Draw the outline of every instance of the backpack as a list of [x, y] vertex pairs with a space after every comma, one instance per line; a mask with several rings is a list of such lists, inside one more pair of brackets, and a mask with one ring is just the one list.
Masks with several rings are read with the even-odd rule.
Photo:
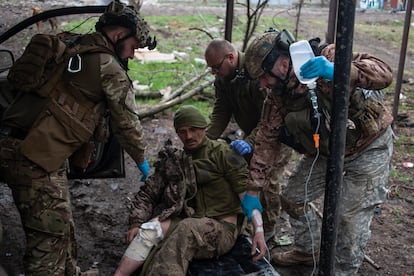
[[82, 36], [82, 35], [65, 32], [56, 35], [40, 34], [35, 34], [27, 46], [22, 56], [18, 59], [10, 70], [7, 78], [12, 85], [19, 91], [26, 92], [33, 92], [42, 97], [47, 97], [50, 93], [66, 66], [68, 71], [81, 70], [80, 59], [80, 55], [84, 53], [92, 53], [100, 52], [114, 54], [109, 48], [98, 45], [87, 45], [76, 43]]
[[[106, 105], [103, 100], [93, 100], [89, 99], [82, 87], [77, 87], [64, 80], [65, 74], [72, 74], [89, 78], [99, 69], [98, 57], [89, 53], [107, 53], [113, 55], [113, 51], [108, 48], [100, 35], [94, 34], [84, 36], [70, 33], [63, 33], [56, 36], [52, 35], [38, 34], [33, 37], [22, 56], [16, 62], [10, 70], [8, 80], [15, 92], [15, 96], [5, 112], [3, 120], [7, 120], [5, 116], [18, 113], [23, 108], [32, 104], [28, 101], [33, 98], [32, 107], [27, 111], [34, 115], [25, 114], [25, 125], [31, 125], [26, 136], [21, 143], [20, 149], [22, 154], [49, 172], [55, 170], [67, 158], [80, 149], [82, 151], [76, 159], [79, 167], [85, 167], [93, 149], [90, 145], [93, 140], [100, 141], [107, 140], [107, 131], [101, 131], [100, 125], [104, 119]], [[96, 64], [97, 68], [85, 66], [83, 59], [97, 58], [92, 64]], [[98, 134], [103, 132], [105, 137]], [[49, 133], [46, 137], [43, 133]]]

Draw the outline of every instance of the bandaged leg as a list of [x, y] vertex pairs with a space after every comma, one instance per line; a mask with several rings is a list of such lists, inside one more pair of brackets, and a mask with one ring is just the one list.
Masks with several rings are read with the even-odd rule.
[[152, 248], [156, 245], [162, 240], [163, 236], [161, 225], [159, 221], [153, 221], [145, 223], [141, 225], [140, 230], [137, 236], [133, 240], [130, 244], [126, 251], [124, 255], [125, 256], [137, 261], [144, 261], [147, 257]]
[[143, 265], [151, 250], [151, 249], [161, 241], [163, 237], [163, 234], [160, 222], [157, 220], [153, 220], [155, 221], [148, 222], [141, 225], [140, 230], [136, 236], [132, 241], [124, 254], [118, 267], [115, 272], [114, 276], [122, 276], [131, 275], [135, 271], [141, 266]]

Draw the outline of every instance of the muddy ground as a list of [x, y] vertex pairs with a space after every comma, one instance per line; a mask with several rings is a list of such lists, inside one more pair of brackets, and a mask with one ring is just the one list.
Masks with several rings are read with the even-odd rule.
[[[358, 275], [377, 275], [414, 276], [414, 169], [403, 165], [407, 161], [414, 162], [413, 119], [413, 100], [406, 99], [401, 103], [405, 108], [400, 113], [405, 119], [404, 124], [396, 124], [394, 129], [397, 137], [405, 136], [409, 138], [397, 140], [392, 162], [393, 172], [389, 180], [389, 191], [387, 201], [379, 207], [371, 225], [372, 235], [365, 254], [380, 268], [376, 269], [371, 263], [364, 262]], [[84, 270], [94, 264], [99, 267], [100, 275], [111, 275], [125, 250], [124, 235], [128, 228], [126, 207], [129, 200], [142, 184], [137, 180], [141, 177], [132, 160], [126, 155], [126, 179], [115, 179], [70, 181], [70, 185], [78, 242], [79, 264]], [[4, 183], [0, 183], [0, 218], [3, 224], [4, 242], [0, 247], [0, 262], [6, 269], [10, 275], [22, 275], [22, 254], [24, 250], [25, 242], [19, 216], [14, 206], [10, 191]], [[142, 122], [149, 147], [147, 153], [148, 157], [155, 157], [163, 142], [168, 138], [172, 138], [175, 144], [179, 145], [172, 126], [172, 113], [168, 110], [150, 118], [145, 118]], [[0, 32], [30, 14], [32, 6], [39, 5], [45, 9], [49, 7], [64, 6], [61, 1], [13, 1], [1, 2]], [[382, 58], [392, 66], [396, 76], [399, 57], [399, 48], [389, 48], [386, 42], [356, 31], [354, 38], [355, 49], [372, 53]], [[215, 13], [218, 17], [225, 18], [225, 5], [218, 7], [199, 7], [151, 1], [142, 8], [142, 14], [151, 14], [174, 15], [188, 13]], [[313, 37], [321, 34], [321, 29], [327, 26], [308, 26], [306, 19], [322, 17], [328, 18], [328, 8], [304, 8], [303, 13], [303, 20], [300, 26], [300, 31], [304, 36]], [[404, 21], [405, 14], [385, 11], [356, 12], [356, 20], [379, 24], [396, 20]], [[402, 89], [403, 94], [410, 95], [414, 90], [412, 80], [414, 72], [413, 53], [409, 49], [406, 64], [405, 82]], [[24, 33], [17, 42], [7, 42], [3, 44], [19, 53], [22, 53], [24, 43], [29, 35], [34, 32], [33, 28]], [[283, 275], [310, 275], [311, 268], [276, 268]], [[279, 9], [274, 8], [266, 10], [267, 13], [280, 13]], [[387, 101], [392, 105], [393, 94], [387, 94]], [[236, 16], [243, 14], [243, 10], [236, 8]], [[285, 12], [279, 15], [295, 20]], [[78, 4], [86, 2], [74, 1]]]

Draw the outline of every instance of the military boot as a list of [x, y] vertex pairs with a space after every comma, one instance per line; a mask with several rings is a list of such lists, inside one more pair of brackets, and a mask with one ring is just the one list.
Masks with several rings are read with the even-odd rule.
[[[280, 252], [272, 252], [271, 256], [272, 260], [276, 265], [283, 266], [291, 266], [298, 265], [313, 266], [313, 258], [312, 254], [310, 254], [302, 252], [295, 250], [288, 250], [290, 251]], [[320, 252], [316, 252], [315, 255], [315, 259], [316, 263], [318, 263], [319, 253]]]

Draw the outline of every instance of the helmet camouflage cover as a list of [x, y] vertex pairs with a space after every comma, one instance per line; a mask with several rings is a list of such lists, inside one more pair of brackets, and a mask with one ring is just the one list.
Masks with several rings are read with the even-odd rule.
[[139, 48], [143, 48], [147, 46], [150, 49], [154, 49], [156, 45], [155, 38], [151, 40], [149, 28], [147, 23], [134, 9], [127, 6], [126, 5], [116, 1], [112, 1], [107, 7], [106, 10], [100, 17], [98, 21], [95, 26], [95, 28], [98, 32], [102, 32], [103, 27], [112, 25], [113, 26], [121, 26], [130, 29], [133, 35], [135, 36], [139, 43]]
[[272, 50], [276, 38], [279, 32], [266, 32], [252, 41], [248, 47], [245, 54], [245, 59], [246, 57], [245, 63], [246, 69], [251, 79], [256, 79], [265, 74], [265, 72], [262, 67], [263, 62]]
[[275, 29], [271, 28], [263, 34], [252, 41], [249, 45], [245, 53], [245, 64], [248, 74], [251, 79], [256, 79], [266, 73], [266, 71], [271, 69], [278, 56], [282, 54], [289, 55], [289, 50], [288, 52], [289, 45], [295, 41], [293, 37], [288, 31], [284, 30], [281, 32]]

